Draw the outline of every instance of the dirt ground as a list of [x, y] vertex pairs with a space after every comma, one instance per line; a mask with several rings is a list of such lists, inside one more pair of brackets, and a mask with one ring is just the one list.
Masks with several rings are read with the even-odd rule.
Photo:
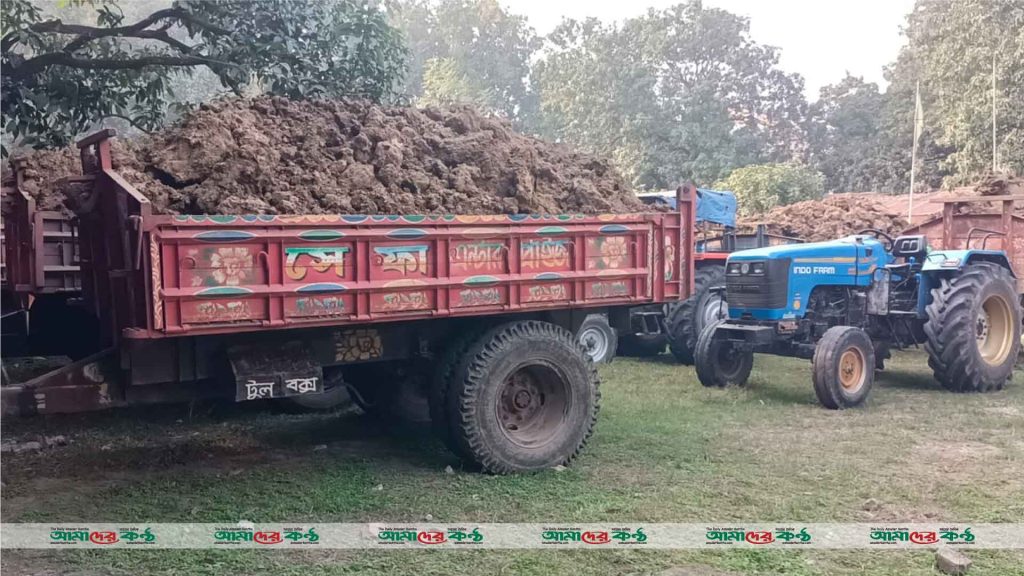
[[[676, 365], [666, 356], [645, 361], [621, 358], [601, 368], [603, 407], [594, 438], [580, 459], [565, 471], [496, 478], [468, 471], [424, 430], [389, 427], [359, 414], [284, 415], [253, 405], [192, 405], [2, 422], [4, 442], [63, 434], [66, 445], [2, 456], [2, 521], [258, 522], [291, 519], [301, 522], [422, 522], [428, 514], [438, 522], [509, 522], [526, 521], [605, 522], [624, 518], [639, 522], [775, 519], [815, 522], [1024, 522], [1024, 372], [1004, 391], [985, 395], [948, 394], [932, 380], [922, 353], [903, 353], [889, 362], [865, 408], [840, 412], [824, 410], [816, 402], [806, 361], [758, 356], [749, 389], [702, 389], [690, 368]], [[826, 551], [581, 551], [381, 552], [377, 551], [261, 552], [207, 550], [4, 552], [0, 566], [4, 574], [81, 575], [273, 574], [287, 576], [350, 574], [552, 575], [567, 574], [694, 576], [781, 575], [819, 576], [935, 576], [932, 552]], [[973, 575], [1023, 575], [1024, 553], [970, 549]]]
[[[117, 141], [113, 155], [115, 169], [150, 199], [157, 213], [220, 214], [358, 213], [373, 214], [448, 213], [480, 214], [499, 213], [627, 212], [644, 210], [630, 189], [607, 161], [573, 151], [567, 146], [519, 134], [506, 121], [480, 114], [469, 107], [419, 109], [381, 106], [362, 101], [294, 101], [278, 97], [263, 97], [255, 99], [224, 99], [204, 104], [178, 124], [133, 142]], [[81, 173], [76, 150], [58, 150], [31, 154], [24, 158], [24, 188], [46, 207], [61, 203], [63, 193], [56, 180]]]

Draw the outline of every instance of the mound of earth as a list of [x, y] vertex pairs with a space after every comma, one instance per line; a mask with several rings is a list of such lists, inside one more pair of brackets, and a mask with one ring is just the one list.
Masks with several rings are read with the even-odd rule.
[[[573, 151], [568, 147], [516, 133], [507, 122], [479, 114], [468, 107], [420, 109], [382, 106], [360, 101], [294, 101], [274, 96], [254, 99], [224, 99], [205, 104], [180, 123], [129, 145], [115, 145], [115, 169], [152, 201], [155, 212], [168, 214], [411, 213], [498, 213], [627, 212], [643, 210], [643, 206], [607, 161]], [[47, 195], [58, 177], [79, 174], [76, 150], [35, 153], [26, 160], [26, 189], [33, 194]]]
[[741, 219], [739, 225], [742, 230], [752, 230], [758, 224], [765, 224], [768, 232], [801, 239], [807, 241], [825, 241], [849, 235], [868, 228], [878, 229], [894, 237], [898, 235], [908, 226], [906, 220], [889, 212], [882, 206], [864, 194], [841, 194], [828, 196], [822, 199], [805, 201], [775, 208], [764, 214]]

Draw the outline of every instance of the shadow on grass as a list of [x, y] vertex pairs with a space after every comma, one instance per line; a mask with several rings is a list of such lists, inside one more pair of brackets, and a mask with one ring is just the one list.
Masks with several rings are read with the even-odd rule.
[[911, 372], [896, 370], [886, 370], [881, 372], [876, 372], [876, 385], [880, 385], [888, 388], [920, 391], [927, 392], [944, 392], [940, 384], [936, 381], [931, 373]]

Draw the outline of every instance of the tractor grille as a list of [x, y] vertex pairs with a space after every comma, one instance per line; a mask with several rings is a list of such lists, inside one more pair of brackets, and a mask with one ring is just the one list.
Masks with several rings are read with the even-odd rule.
[[737, 309], [749, 308], [772, 309], [781, 309], [786, 307], [788, 302], [788, 287], [790, 259], [767, 260], [766, 273], [763, 275], [728, 275], [726, 281], [727, 297], [730, 308]]

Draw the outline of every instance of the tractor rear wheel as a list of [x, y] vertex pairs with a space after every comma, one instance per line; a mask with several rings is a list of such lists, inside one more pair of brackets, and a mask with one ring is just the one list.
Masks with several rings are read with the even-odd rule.
[[725, 286], [725, 267], [720, 265], [709, 265], [696, 270], [693, 294], [685, 300], [671, 305], [666, 320], [667, 333], [670, 350], [679, 362], [686, 365], [693, 365], [695, 361], [695, 352], [698, 339], [705, 327], [728, 315], [728, 309], [723, 292], [712, 292], [710, 288]]
[[568, 463], [580, 453], [592, 433], [599, 409], [599, 383], [594, 364], [570, 332], [550, 323], [535, 321], [516, 321], [495, 327], [475, 340], [454, 372], [448, 397], [448, 417], [452, 419], [451, 432], [462, 456], [489, 472], [503, 474], [547, 469]]
[[926, 308], [928, 318], [924, 326], [927, 338], [925, 345], [935, 377], [946, 389], [956, 392], [984, 392], [1001, 389], [1010, 378], [1020, 349], [1021, 310], [1013, 278], [1005, 268], [992, 263], [983, 262], [969, 265], [957, 276], [942, 279], [939, 287], [932, 290], [932, 301]]
[[724, 322], [720, 320], [704, 328], [696, 344], [695, 357], [695, 365], [698, 378], [702, 385], [706, 387], [724, 387], [733, 385], [742, 386], [746, 384], [753, 367], [753, 352], [746, 350], [739, 350], [729, 342], [716, 337], [717, 327]]
[[842, 409], [854, 407], [863, 403], [869, 394], [874, 381], [874, 371], [876, 367], [875, 348], [870, 338], [864, 330], [849, 326], [835, 326], [828, 329], [817, 343], [812, 361], [813, 381], [815, 393], [822, 405], [830, 409]]

